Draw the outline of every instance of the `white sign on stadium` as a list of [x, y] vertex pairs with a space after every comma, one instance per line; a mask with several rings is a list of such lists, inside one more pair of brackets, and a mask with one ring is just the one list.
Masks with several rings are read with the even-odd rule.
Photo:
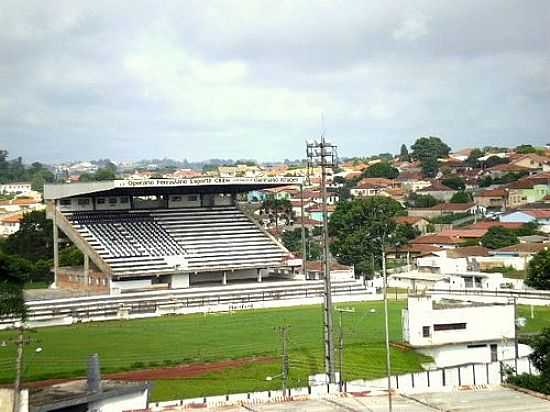
[[290, 185], [301, 184], [305, 181], [303, 177], [258, 177], [254, 178], [240, 177], [229, 178], [213, 177], [201, 177], [197, 178], [163, 179], [129, 180], [114, 180], [114, 187], [147, 187], [170, 186], [190, 186], [213, 185], [231, 185], [254, 184], [286, 184]]

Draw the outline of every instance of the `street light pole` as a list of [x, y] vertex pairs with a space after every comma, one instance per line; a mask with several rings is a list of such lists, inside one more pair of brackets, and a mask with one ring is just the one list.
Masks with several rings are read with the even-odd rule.
[[382, 268], [384, 284], [383, 292], [384, 306], [385, 328], [385, 336], [386, 358], [386, 371], [387, 379], [388, 401], [388, 408], [389, 412], [392, 412], [392, 404], [391, 371], [391, 361], [389, 339], [389, 332], [388, 309], [387, 286], [387, 280], [386, 259], [384, 247], [385, 241], [385, 233], [382, 237], [381, 251], [382, 255]]

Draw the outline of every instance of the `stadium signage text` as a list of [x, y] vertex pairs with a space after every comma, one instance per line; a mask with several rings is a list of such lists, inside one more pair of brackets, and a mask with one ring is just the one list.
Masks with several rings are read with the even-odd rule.
[[291, 185], [303, 183], [304, 179], [303, 177], [258, 177], [254, 178], [238, 177], [233, 178], [211, 177], [200, 177], [198, 178], [162, 179], [128, 180], [115, 180], [114, 183], [115, 187], [147, 187], [170, 186], [191, 186], [214, 185], [218, 184], [222, 185], [259, 184], [286, 184]]

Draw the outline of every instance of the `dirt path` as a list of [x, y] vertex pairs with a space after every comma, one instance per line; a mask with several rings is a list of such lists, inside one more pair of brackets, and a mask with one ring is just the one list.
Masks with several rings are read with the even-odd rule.
[[[171, 367], [154, 368], [112, 373], [103, 375], [103, 379], [139, 381], [162, 379], [177, 379], [195, 376], [215, 371], [220, 371], [227, 368], [232, 368], [254, 363], [268, 363], [276, 359], [271, 357], [252, 357], [248, 358], [243, 358], [235, 360], [227, 360], [215, 362], [184, 364]], [[71, 379], [54, 379], [25, 383], [23, 386], [31, 388], [38, 388], [77, 379], [85, 379], [82, 377]]]

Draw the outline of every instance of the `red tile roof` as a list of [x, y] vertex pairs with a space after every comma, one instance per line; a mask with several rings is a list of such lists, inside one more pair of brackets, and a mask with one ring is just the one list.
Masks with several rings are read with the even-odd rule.
[[[306, 269], [307, 271], [318, 272], [322, 271], [322, 262], [317, 260], [318, 261], [307, 261], [306, 264]], [[350, 266], [342, 265], [335, 261], [331, 261], [331, 271], [348, 270], [352, 269], [351, 268]]]
[[496, 226], [512, 229], [518, 229], [522, 227], [523, 223], [515, 222], [510, 222], [488, 221], [483, 221], [465, 227], [464, 229], [489, 229]]
[[489, 229], [453, 229], [451, 230], [446, 230], [439, 233], [439, 235], [444, 236], [448, 236], [462, 238], [481, 238]]
[[440, 235], [436, 234], [428, 235], [418, 237], [414, 239], [409, 242], [411, 244], [444, 244], [453, 245], [458, 244], [463, 242], [463, 240], [457, 237]]
[[412, 225], [418, 222], [423, 220], [425, 221], [427, 220], [422, 217], [418, 216], [399, 216], [394, 219], [395, 223], [402, 224], [408, 224]]
[[542, 243], [520, 243], [517, 244], [501, 248], [494, 250], [497, 252], [508, 252], [529, 253], [537, 253], [543, 250], [547, 250], [550, 245]]
[[430, 208], [431, 210], [452, 211], [466, 211], [470, 209], [476, 205], [473, 203], [442, 203], [434, 206]]
[[530, 215], [536, 218], [537, 219], [546, 219], [550, 218], [550, 210], [539, 210], [533, 209], [535, 210], [522, 210], [522, 212]]
[[477, 197], [485, 197], [489, 198], [496, 197], [506, 197], [507, 195], [507, 191], [503, 188], [498, 188], [494, 189], [490, 189], [484, 190], [475, 195]]
[[447, 249], [447, 256], [453, 258], [457, 258], [473, 256], [489, 256], [489, 249], [482, 246], [467, 246], [465, 247], [459, 247], [452, 249]]

